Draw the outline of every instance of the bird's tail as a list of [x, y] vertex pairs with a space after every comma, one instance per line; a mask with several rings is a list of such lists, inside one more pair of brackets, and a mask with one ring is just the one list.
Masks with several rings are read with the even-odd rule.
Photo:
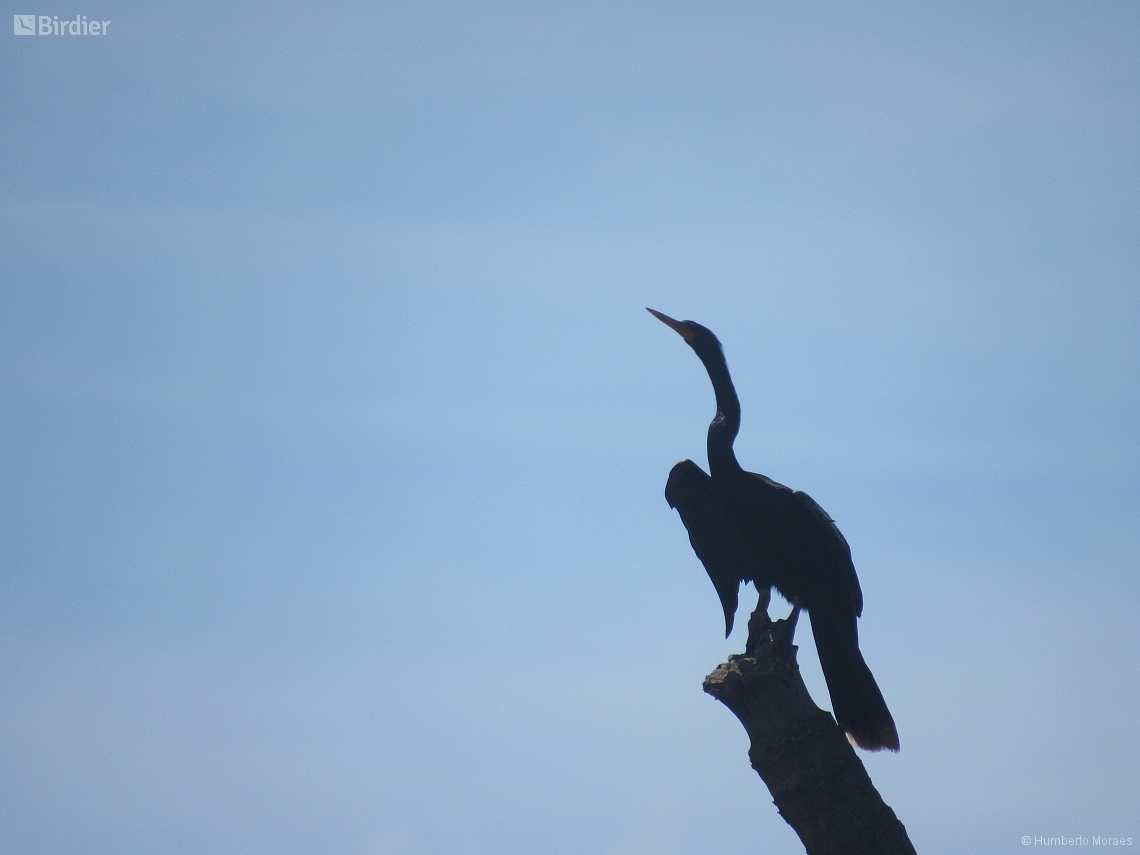
[[866, 750], [899, 750], [899, 740], [895, 724], [876, 682], [859, 649], [855, 615], [838, 613], [823, 608], [809, 609], [812, 628], [821, 665], [831, 698], [835, 719], [856, 745]]

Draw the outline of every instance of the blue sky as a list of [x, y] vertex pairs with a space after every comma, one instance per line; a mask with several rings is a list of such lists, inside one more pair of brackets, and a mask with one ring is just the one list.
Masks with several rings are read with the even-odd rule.
[[[111, 20], [106, 37], [4, 37], [0, 198], [0, 851], [27, 853], [597, 853], [627, 855], [802, 851], [747, 763], [743, 729], [699, 684], [743, 639], [720, 639], [720, 604], [662, 492], [669, 467], [685, 456], [702, 463], [713, 394], [696, 356], [643, 307], [705, 323], [722, 338], [745, 410], [737, 450], [743, 465], [810, 493], [836, 518], [851, 544], [865, 596], [861, 643], [900, 728], [901, 754], [861, 756], [921, 853], [1023, 852], [1022, 835], [1140, 835], [1138, 496], [1140, 389], [1140, 13], [1129, 3], [907, 4], [435, 4], [313, 7], [234, 3], [175, 8], [104, 2], [100, 7], [11, 6], [8, 11]], [[817, 703], [829, 705], [809, 633], [800, 633], [800, 664]]]

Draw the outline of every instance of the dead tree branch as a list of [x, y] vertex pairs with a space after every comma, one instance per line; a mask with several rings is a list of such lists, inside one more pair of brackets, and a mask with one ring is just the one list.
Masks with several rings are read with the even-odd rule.
[[757, 608], [749, 622], [749, 636], [745, 655], [734, 655], [705, 678], [704, 690], [727, 706], [743, 724], [751, 740], [750, 763], [767, 785], [778, 811], [798, 835], [810, 855], [916, 855], [902, 823], [875, 789], [861, 761], [831, 715], [815, 706], [803, 682], [796, 659], [796, 648], [792, 643], [796, 615], [772, 624], [765, 608]]

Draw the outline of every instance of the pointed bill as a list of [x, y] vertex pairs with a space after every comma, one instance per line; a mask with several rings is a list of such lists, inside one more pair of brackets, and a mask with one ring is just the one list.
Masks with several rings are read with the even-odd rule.
[[685, 327], [684, 323], [676, 320], [662, 313], [647, 307], [647, 311], [671, 328], [683, 337], [687, 342], [691, 340], [693, 333]]

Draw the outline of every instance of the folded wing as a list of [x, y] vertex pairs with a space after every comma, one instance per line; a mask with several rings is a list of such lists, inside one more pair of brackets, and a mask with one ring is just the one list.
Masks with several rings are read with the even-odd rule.
[[738, 603], [739, 583], [748, 580], [746, 565], [736, 532], [727, 522], [709, 475], [691, 460], [686, 459], [675, 465], [671, 471], [666, 485], [665, 496], [669, 505], [677, 510], [688, 532], [691, 545], [704, 566], [719, 596], [725, 616], [726, 639], [731, 632]]

